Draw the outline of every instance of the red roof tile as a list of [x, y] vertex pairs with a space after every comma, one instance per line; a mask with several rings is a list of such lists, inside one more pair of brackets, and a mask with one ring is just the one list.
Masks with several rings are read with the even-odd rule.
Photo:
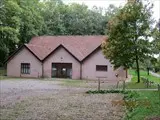
[[61, 45], [63, 46], [73, 55], [80, 61], [81, 61], [94, 51], [95, 49], [101, 45], [102, 41], [104, 41], [106, 38], [106, 36], [38, 36], [40, 37], [35, 37], [31, 39], [31, 40], [28, 44], [24, 45], [31, 50], [40, 60], [42, 60], [47, 56], [54, 50], [59, 46]]

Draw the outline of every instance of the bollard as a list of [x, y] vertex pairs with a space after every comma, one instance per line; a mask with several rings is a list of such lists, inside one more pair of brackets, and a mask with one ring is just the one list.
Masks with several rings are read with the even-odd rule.
[[100, 79], [98, 79], [98, 91], [100, 91]]

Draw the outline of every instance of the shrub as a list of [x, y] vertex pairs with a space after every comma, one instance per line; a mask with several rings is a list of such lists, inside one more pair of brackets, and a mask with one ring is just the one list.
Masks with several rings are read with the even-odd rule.
[[118, 93], [127, 94], [131, 92], [132, 91], [128, 91], [118, 90], [90, 90], [85, 93], [90, 94], [101, 94], [114, 93]]

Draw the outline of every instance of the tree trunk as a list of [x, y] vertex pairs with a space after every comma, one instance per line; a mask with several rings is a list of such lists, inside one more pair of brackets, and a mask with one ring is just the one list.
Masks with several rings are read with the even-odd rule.
[[149, 74], [149, 68], [147, 68], [148, 76]]
[[136, 55], [136, 62], [137, 72], [137, 76], [138, 80], [137, 83], [140, 83], [140, 75], [139, 66], [139, 62], [138, 55]]
[[128, 69], [126, 67], [126, 78], [128, 78]]
[[137, 76], [138, 80], [137, 83], [140, 83], [140, 75], [139, 66], [139, 62], [138, 51], [139, 53], [137, 46], [138, 42], [137, 44], [138, 33], [137, 24], [137, 20], [134, 25], [135, 25], [137, 36], [136, 34], [135, 40], [136, 50], [135, 48], [136, 58], [136, 62], [137, 72]]

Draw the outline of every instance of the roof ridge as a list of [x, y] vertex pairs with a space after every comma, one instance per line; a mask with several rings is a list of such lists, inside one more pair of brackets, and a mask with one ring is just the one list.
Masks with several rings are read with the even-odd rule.
[[[76, 51], [82, 56], [84, 57], [84, 54], [83, 53], [76, 49], [73, 49]], [[61, 45], [67, 49], [68, 48], [67, 45], [63, 44]], [[70, 45], [68, 44], [68, 46], [72, 46]], [[69, 49], [67, 50], [71, 52]]]
[[31, 39], [35, 38], [46, 37], [84, 37], [88, 36], [89, 37], [94, 36], [92, 37], [97, 36], [95, 37], [100, 36], [107, 36], [105, 35], [44, 35], [40, 36], [36, 36]]
[[29, 43], [30, 44], [24, 44], [26, 45], [38, 47], [46, 48], [50, 50], [51, 49], [53, 49], [48, 46], [46, 46], [42, 45], [44, 46], [40, 45], [37, 45]]
[[27, 44], [24, 45], [28, 45], [40, 47], [44, 47], [44, 46], [31, 43]]
[[[97, 47], [99, 47], [104, 39], [106, 39], [107, 36], [105, 35], [63, 35], [51, 36], [46, 35], [42, 36], [39, 36], [32, 38], [32, 40], [27, 44], [26, 45], [30, 46], [33, 51], [34, 51], [40, 55], [42, 54], [43, 58], [44, 58], [53, 51], [57, 48], [57, 46], [63, 45], [62, 46], [64, 47], [77, 58], [81, 61], [94, 51]], [[41, 53], [40, 49], [41, 50], [46, 51]]]

